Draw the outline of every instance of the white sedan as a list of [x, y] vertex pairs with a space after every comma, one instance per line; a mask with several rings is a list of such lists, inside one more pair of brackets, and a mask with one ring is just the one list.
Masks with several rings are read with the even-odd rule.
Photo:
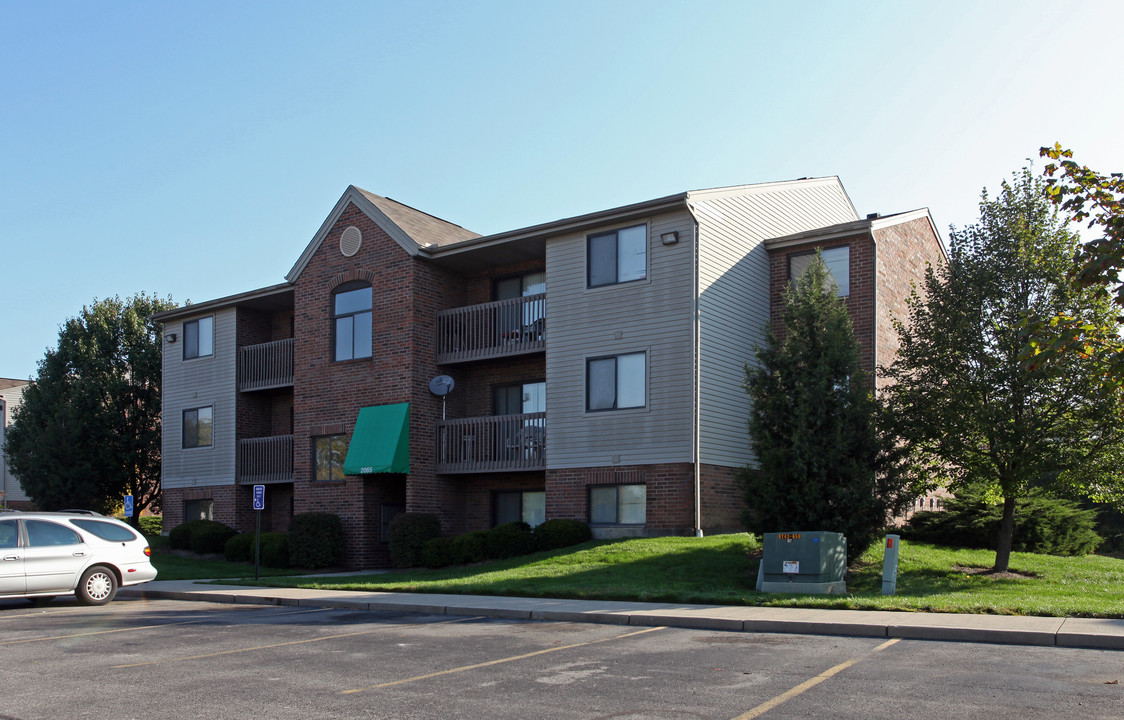
[[96, 514], [63, 512], [0, 512], [0, 597], [23, 597], [44, 600], [63, 594], [74, 593], [80, 602], [91, 605], [102, 605], [111, 602], [120, 586], [139, 584], [155, 579], [157, 572], [150, 562], [151, 550], [145, 538], [123, 522]]

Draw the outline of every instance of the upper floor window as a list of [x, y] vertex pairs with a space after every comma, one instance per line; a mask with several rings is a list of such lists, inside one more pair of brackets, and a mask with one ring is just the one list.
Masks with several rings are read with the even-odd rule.
[[333, 295], [333, 332], [334, 344], [333, 359], [337, 361], [371, 357], [372, 353], [372, 286], [361, 283], [346, 283], [336, 290]]
[[596, 411], [644, 407], [646, 403], [646, 353], [641, 352], [596, 358], [587, 359], [587, 411]]
[[[830, 279], [835, 283], [838, 297], [845, 297], [849, 295], [849, 246], [844, 246], [821, 249], [821, 256], [827, 268]], [[814, 251], [790, 255], [788, 258], [789, 264], [789, 279], [794, 282], [802, 276], [816, 256]]]
[[646, 251], [647, 247], [647, 228], [644, 224], [599, 234], [591, 235], [587, 238], [587, 283], [590, 288], [645, 279], [647, 275]]
[[213, 407], [204, 407], [188, 409], [183, 411], [182, 433], [182, 448], [190, 448], [211, 446], [213, 442]]
[[183, 324], [184, 346], [184, 359], [188, 359], [213, 355], [214, 345], [213, 329], [214, 323], [214, 317], [204, 317], [196, 320], [188, 321]]

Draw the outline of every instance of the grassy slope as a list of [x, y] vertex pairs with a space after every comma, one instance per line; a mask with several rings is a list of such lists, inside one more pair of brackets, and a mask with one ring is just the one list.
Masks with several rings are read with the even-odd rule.
[[743, 534], [693, 538], [660, 538], [588, 543], [573, 548], [471, 567], [340, 578], [297, 578], [261, 581], [266, 584], [346, 590], [428, 592], [747, 605], [1103, 617], [1124, 617], [1124, 560], [1094, 556], [1067, 558], [1019, 553], [1012, 554], [1011, 570], [1034, 575], [1029, 578], [1000, 578], [965, 573], [957, 567], [990, 567], [994, 552], [945, 548], [917, 543], [903, 543], [896, 596], [881, 596], [882, 548], [878, 544], [854, 564], [848, 576], [849, 596], [801, 596], [755, 593], [756, 561], [749, 556], [759, 547], [751, 536]]

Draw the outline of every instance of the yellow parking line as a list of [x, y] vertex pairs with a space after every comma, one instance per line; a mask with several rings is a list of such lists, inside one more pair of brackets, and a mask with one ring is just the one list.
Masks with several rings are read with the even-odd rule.
[[369, 630], [298, 640], [217, 652], [137, 663], [112, 666], [113, 669], [123, 669], [169, 663], [202, 659], [296, 645], [312, 643], [335, 639], [373, 634], [380, 632], [410, 628], [423, 627], [433, 625], [445, 624], [479, 618], [468, 617], [432, 623], [422, 623], [402, 625], [385, 626]]
[[341, 694], [350, 694], [414, 682], [450, 674], [511, 662], [544, 654], [611, 641], [638, 635], [666, 628], [660, 626], [632, 632], [612, 637], [544, 649], [510, 657], [469, 665], [379, 684], [367, 687], [341, 691]]
[[777, 696], [738, 716], [732, 720], [752, 720], [759, 717], [765, 713], [812, 688], [846, 669], [878, 652], [899, 642], [900, 638], [895, 638], [882, 643], [865, 656], [850, 659], [831, 668]]

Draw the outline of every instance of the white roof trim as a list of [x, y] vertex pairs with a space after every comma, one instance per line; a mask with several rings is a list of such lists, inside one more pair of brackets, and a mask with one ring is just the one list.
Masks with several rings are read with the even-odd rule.
[[290, 271], [285, 277], [288, 282], [294, 283], [303, 271], [349, 204], [353, 204], [383, 230], [409, 254], [415, 257], [419, 252], [419, 246], [410, 236], [394, 223], [357, 188], [350, 184], [342, 196]]

